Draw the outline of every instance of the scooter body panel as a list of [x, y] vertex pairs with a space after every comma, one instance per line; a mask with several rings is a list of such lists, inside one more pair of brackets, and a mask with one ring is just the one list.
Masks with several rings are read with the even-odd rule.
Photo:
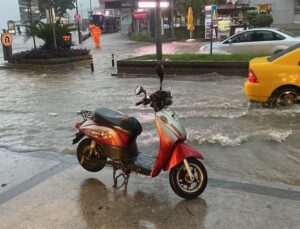
[[111, 128], [101, 125], [92, 120], [88, 120], [79, 127], [79, 131], [96, 141], [98, 143], [108, 144], [109, 145], [119, 147], [123, 147], [125, 146], [121, 138], [116, 131]]
[[132, 163], [137, 157], [138, 151], [135, 139], [130, 138], [123, 130], [117, 127], [114, 129], [100, 124], [92, 120], [88, 120], [82, 124], [79, 128], [79, 132], [92, 139], [93, 139], [105, 154], [107, 156], [113, 160], [120, 160], [124, 163]]
[[165, 171], [169, 170], [176, 166], [180, 163], [185, 159], [191, 157], [198, 158], [202, 160], [204, 160], [204, 158], [202, 154], [200, 152], [193, 148], [189, 145], [185, 143], [182, 142], [177, 144], [172, 153], [172, 155], [168, 162], [165, 165], [163, 169]]
[[155, 119], [158, 132], [160, 140], [160, 146], [155, 163], [152, 170], [150, 175], [153, 177], [157, 176], [168, 161], [169, 161], [175, 145], [179, 141], [186, 141], [186, 133], [184, 128], [179, 122], [175, 114], [171, 111], [166, 109], [162, 109], [162, 110], [156, 113], [156, 117]]

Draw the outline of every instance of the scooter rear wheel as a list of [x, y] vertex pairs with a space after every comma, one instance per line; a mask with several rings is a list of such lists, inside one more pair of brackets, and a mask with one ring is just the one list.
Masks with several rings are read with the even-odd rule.
[[190, 177], [183, 162], [182, 162], [178, 165], [176, 167], [172, 168], [169, 174], [169, 181], [172, 188], [175, 193], [179, 196], [185, 199], [192, 199], [196, 198], [205, 190], [207, 183], [207, 174], [206, 170], [204, 166], [200, 161], [195, 158], [188, 158], [187, 160], [191, 171], [193, 175], [194, 179], [190, 181]]
[[107, 158], [103, 153], [102, 149], [98, 146], [96, 146], [91, 152], [91, 145], [92, 141], [90, 138], [86, 138], [80, 142], [77, 148], [77, 156], [78, 160], [82, 167], [88, 171], [93, 172], [97, 172], [103, 169], [105, 165], [105, 160], [106, 162]]

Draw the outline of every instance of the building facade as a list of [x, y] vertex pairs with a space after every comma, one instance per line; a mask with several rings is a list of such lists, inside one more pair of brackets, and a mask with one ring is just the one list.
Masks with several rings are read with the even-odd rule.
[[271, 12], [273, 17], [273, 25], [277, 25], [300, 24], [300, 0], [239, 0], [238, 3], [242, 3], [247, 4], [254, 7], [261, 6], [261, 8], [271, 8]]
[[31, 21], [39, 20], [40, 13], [38, 5], [38, 0], [19, 0], [19, 9], [21, 22], [25, 24]]

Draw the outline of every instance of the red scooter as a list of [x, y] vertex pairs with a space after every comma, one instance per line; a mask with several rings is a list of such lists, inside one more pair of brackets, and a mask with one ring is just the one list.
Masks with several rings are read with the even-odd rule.
[[[79, 144], [77, 148], [77, 156], [80, 163], [83, 168], [89, 171], [94, 172], [100, 171], [106, 165], [113, 166], [113, 171], [114, 187], [118, 187], [118, 179], [123, 176], [123, 182], [119, 187], [123, 186], [127, 187], [128, 181], [131, 171], [148, 176], [155, 177], [163, 170], [166, 171], [170, 170], [169, 175], [169, 182], [174, 192], [179, 196], [183, 198], [190, 199], [197, 198], [205, 189], [207, 182], [207, 172], [200, 160], [203, 160], [203, 156], [195, 149], [185, 143], [187, 138], [185, 130], [174, 113], [167, 108], [172, 104], [172, 100], [171, 91], [162, 91], [162, 84], [164, 76], [163, 65], [158, 65], [156, 71], [160, 78], [160, 89], [148, 97], [145, 89], [141, 86], [136, 87], [136, 95], [144, 93], [144, 98], [135, 105], [149, 105], [155, 110], [155, 120], [158, 133], [160, 140], [160, 147], [156, 157], [139, 152], [137, 147], [136, 140], [137, 136], [141, 134], [142, 128], [138, 120], [133, 117], [129, 117], [121, 112], [105, 108], [97, 108], [94, 112], [88, 111], [82, 111], [77, 114], [83, 116], [83, 121], [76, 123], [75, 127], [79, 130], [73, 142], [74, 145], [86, 136]], [[116, 170], [121, 170], [120, 174], [116, 176]]]

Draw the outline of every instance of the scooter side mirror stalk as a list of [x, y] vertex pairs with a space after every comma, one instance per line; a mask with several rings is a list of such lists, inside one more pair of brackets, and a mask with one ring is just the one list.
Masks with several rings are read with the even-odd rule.
[[164, 77], [164, 69], [162, 64], [160, 62], [156, 68], [156, 72], [157, 74], [160, 78], [160, 90], [162, 90], [162, 84]]

